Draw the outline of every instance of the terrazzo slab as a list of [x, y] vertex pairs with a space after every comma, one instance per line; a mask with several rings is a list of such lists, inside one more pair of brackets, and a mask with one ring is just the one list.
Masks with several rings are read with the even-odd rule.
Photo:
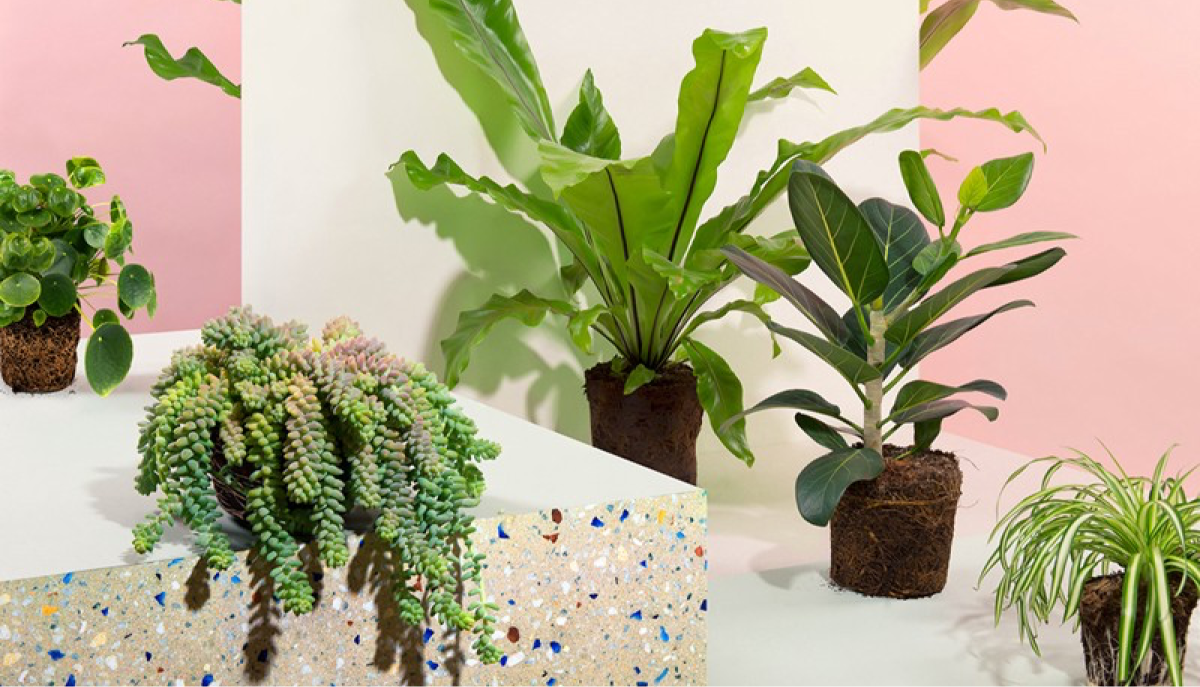
[[192, 557], [0, 583], [0, 684], [84, 685], [89, 684], [497, 684], [550, 685], [591, 684], [665, 685], [706, 683], [707, 592], [706, 494], [695, 492], [610, 502], [603, 505], [546, 510], [478, 519], [475, 546], [488, 556], [484, 579], [488, 598], [500, 606], [495, 640], [505, 655], [499, 665], [483, 666], [472, 655], [469, 636], [457, 637], [438, 628], [402, 628], [385, 581], [389, 554], [373, 537], [353, 538], [348, 567], [322, 572], [310, 565], [319, 600], [311, 615], [285, 616], [271, 598], [267, 575], [252, 553], [242, 553], [229, 571], [213, 572]]

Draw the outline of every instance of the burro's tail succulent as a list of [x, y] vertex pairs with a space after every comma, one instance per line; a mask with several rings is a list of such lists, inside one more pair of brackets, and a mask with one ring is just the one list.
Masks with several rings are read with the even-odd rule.
[[[478, 503], [485, 485], [478, 463], [498, 456], [499, 446], [476, 437], [476, 427], [432, 373], [388, 353], [381, 342], [365, 337], [356, 323], [342, 317], [327, 324], [319, 338], [309, 339], [305, 327], [294, 323], [278, 325], [246, 308], [239, 308], [203, 326], [201, 346], [178, 351], [152, 390], [153, 401], [142, 424], [139, 445], [142, 459], [136, 485], [141, 494], [159, 493], [158, 510], [134, 530], [134, 549], [143, 554], [153, 549], [165, 527], [178, 520], [193, 530], [208, 566], [224, 570], [235, 560], [231, 544], [219, 524], [218, 494], [213, 484], [236, 485], [245, 501], [244, 519], [254, 531], [258, 551], [270, 564], [275, 593], [289, 613], [306, 613], [314, 606], [314, 590], [297, 554], [311, 540], [325, 566], [343, 566], [349, 557], [343, 525], [347, 512], [357, 506], [375, 513], [374, 531], [393, 552], [393, 592], [404, 621], [419, 625], [429, 613], [449, 629], [476, 633], [475, 649], [483, 662], [495, 662], [501, 654], [491, 641], [496, 609], [482, 592], [483, 556], [472, 549], [473, 520], [466, 510]], [[460, 581], [474, 599], [464, 606], [456, 595]]]

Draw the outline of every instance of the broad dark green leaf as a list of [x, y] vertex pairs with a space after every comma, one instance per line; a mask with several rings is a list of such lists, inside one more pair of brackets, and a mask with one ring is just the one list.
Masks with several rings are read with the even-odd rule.
[[124, 327], [118, 324], [107, 323], [97, 328], [88, 340], [85, 356], [85, 369], [87, 378], [92, 389], [102, 397], [109, 395], [125, 378], [131, 367], [133, 355], [132, 339]]
[[910, 198], [918, 211], [935, 226], [944, 227], [946, 223], [944, 208], [936, 185], [925, 163], [923, 153], [906, 149], [899, 155], [899, 165], [902, 177]]
[[726, 361], [711, 349], [692, 338], [684, 338], [681, 344], [696, 375], [698, 395], [712, 427], [723, 444], [733, 455], [749, 465], [753, 465], [755, 458], [748, 445], [745, 430], [745, 419], [736, 417], [743, 411], [743, 390], [740, 382]]
[[796, 413], [794, 417], [796, 423], [806, 435], [819, 445], [830, 450], [841, 450], [848, 449], [849, 445], [838, 431], [822, 421], [802, 413]]
[[44, 275], [57, 274], [61, 274], [70, 278], [74, 281], [83, 281], [74, 279], [75, 272], [77, 263], [81, 258], [77, 250], [66, 242], [60, 239], [55, 239], [51, 242], [55, 250], [55, 256], [50, 268], [43, 272]]
[[1008, 208], [1017, 202], [1027, 189], [1033, 171], [1034, 159], [1032, 152], [1021, 155], [989, 161], [971, 171], [960, 189], [959, 200], [963, 206], [979, 212], [988, 212]]
[[556, 140], [552, 110], [536, 63], [511, 0], [429, 0], [429, 7], [443, 19], [460, 51], [473, 63], [498, 84], [509, 99], [518, 120], [529, 136], [535, 139]]
[[82, 189], [104, 184], [106, 180], [105, 175], [99, 164], [94, 158], [86, 157], [78, 157], [67, 160], [66, 168], [70, 182], [76, 189]]
[[884, 469], [884, 460], [876, 451], [866, 448], [848, 448], [834, 451], [819, 458], [808, 464], [796, 478], [795, 495], [799, 511], [806, 521], [818, 526], [827, 525], [847, 488], [853, 483], [878, 477]]
[[144, 307], [149, 303], [155, 290], [155, 284], [153, 276], [145, 267], [135, 264], [129, 264], [122, 269], [118, 277], [118, 295], [121, 301], [131, 308], [136, 309]]
[[157, 35], [145, 34], [135, 40], [124, 44], [126, 46], [139, 45], [143, 47], [145, 58], [152, 71], [162, 79], [169, 81], [181, 78], [192, 78], [218, 87], [229, 96], [240, 99], [241, 91], [240, 86], [227, 79], [202, 51], [194, 47], [188, 49], [183, 56], [177, 59], [172, 56]]
[[604, 106], [601, 92], [595, 87], [593, 74], [590, 69], [586, 73], [580, 90], [578, 103], [566, 122], [561, 140], [562, 145], [582, 154], [604, 159], [617, 160], [621, 155], [621, 142], [618, 130]]
[[816, 72], [807, 66], [799, 72], [789, 77], [778, 77], [772, 80], [762, 87], [749, 94], [748, 101], [753, 102], [762, 100], [786, 98], [795, 89], [807, 89], [822, 90], [836, 94], [835, 90]]
[[36, 277], [24, 272], [19, 272], [9, 276], [0, 282], [0, 300], [7, 305], [16, 308], [25, 307], [36, 303], [40, 295], [41, 289], [40, 283]]
[[832, 342], [843, 342], [850, 336], [847, 328], [835, 310], [812, 291], [793, 279], [782, 270], [736, 247], [729, 246], [721, 250], [728, 259], [741, 271], [755, 281], [770, 288], [785, 298], [812, 322], [823, 335]]
[[550, 312], [568, 317], [575, 312], [575, 308], [565, 301], [551, 300], [537, 297], [525, 289], [512, 297], [494, 295], [480, 308], [460, 313], [456, 328], [452, 335], [440, 342], [446, 361], [445, 381], [448, 386], [454, 387], [469, 363], [471, 352], [490, 332], [500, 322], [506, 319], [514, 319], [529, 327], [538, 326]]
[[942, 399], [917, 405], [907, 409], [895, 415], [892, 419], [893, 423], [900, 424], [924, 422], [935, 420], [940, 420], [966, 409], [972, 409], [983, 415], [990, 421], [994, 421], [998, 418], [999, 410], [991, 406], [978, 406], [959, 399]]
[[788, 184], [789, 207], [803, 242], [814, 262], [855, 304], [865, 307], [884, 294], [889, 282], [888, 266], [873, 229], [860, 210], [832, 180], [817, 165], [802, 161], [796, 163]]
[[1042, 242], [1074, 239], [1079, 237], [1063, 232], [1035, 231], [1016, 235], [1000, 241], [980, 245], [967, 252], [963, 257], [970, 257], [994, 251]]
[[1056, 264], [1066, 255], [1065, 249], [1057, 248], [1052, 248], [1032, 256], [1015, 261], [1005, 266], [1009, 269], [1005, 275], [988, 285], [990, 287], [1001, 286], [1023, 280], [1040, 274]]
[[910, 368], [932, 353], [948, 345], [996, 315], [1015, 309], [1035, 306], [1031, 300], [1013, 301], [986, 313], [958, 319], [932, 327], [916, 335], [902, 355], [899, 362], [903, 367]]
[[965, 27], [977, 10], [980, 0], [949, 0], [927, 14], [921, 25], [919, 46], [920, 68], [924, 69], [948, 43]]
[[839, 407], [831, 403], [815, 392], [803, 389], [793, 389], [776, 393], [752, 407], [730, 418], [727, 422], [731, 422], [757, 412], [770, 409], [786, 409], [801, 410], [837, 418], [841, 416]]
[[1040, 142], [1043, 140], [1019, 112], [1002, 113], [994, 108], [976, 111], [959, 108], [944, 110], [919, 106], [912, 108], [899, 108], [888, 111], [868, 123], [837, 132], [817, 142], [796, 143], [781, 139], [777, 146], [776, 159], [770, 167], [759, 172], [749, 193], [708, 220], [697, 231], [696, 243], [701, 246], [718, 248], [729, 243], [728, 234], [741, 232], [786, 189], [791, 165], [801, 158], [821, 165], [849, 146], [870, 135], [898, 130], [916, 121], [924, 119], [940, 121], [964, 118], [995, 122], [1016, 133], [1027, 132]]
[[814, 353], [837, 371], [852, 385], [859, 385], [881, 377], [880, 371], [870, 365], [863, 359], [843, 347], [811, 334], [790, 328], [772, 322], [767, 325], [772, 331], [795, 341]]
[[930, 449], [933, 443], [940, 434], [942, 427], [942, 419], [936, 419], [914, 423], [914, 448], [918, 451], [926, 451]]
[[691, 245], [701, 211], [715, 187], [718, 167], [725, 159], [738, 133], [752, 81], [760, 59], [767, 31], [761, 28], [735, 34], [708, 29], [693, 42], [692, 49], [695, 65], [682, 81], [679, 92], [677, 114], [668, 165], [663, 175], [663, 185], [675, 220], [669, 248], [661, 251], [668, 259], [675, 259], [680, 251]]
[[890, 311], [903, 302], [921, 282], [923, 276], [914, 266], [915, 259], [931, 243], [928, 234], [919, 217], [912, 211], [879, 198], [864, 201], [859, 207], [874, 232], [883, 251], [889, 274], [889, 282], [884, 294], [884, 311]]
[[992, 285], [1014, 269], [1009, 266], [982, 269], [959, 279], [924, 300], [890, 325], [885, 335], [888, 340], [901, 346], [907, 345], [917, 335], [959, 303], [979, 290]]
[[657, 376], [655, 372], [639, 363], [626, 377], [623, 392], [626, 395], [630, 395], [643, 386], [653, 381]]
[[73, 309], [78, 299], [78, 295], [75, 282], [68, 276], [61, 274], [49, 274], [41, 277], [41, 291], [37, 302], [41, 309], [51, 316], [60, 317], [65, 315]]
[[956, 394], [972, 392], [985, 394], [1004, 401], [1007, 397], [1007, 391], [1001, 386], [993, 381], [980, 379], [958, 386], [951, 386], [925, 380], [918, 380], [907, 383], [897, 394], [890, 416], [894, 416], [898, 413], [926, 403], [951, 397]]

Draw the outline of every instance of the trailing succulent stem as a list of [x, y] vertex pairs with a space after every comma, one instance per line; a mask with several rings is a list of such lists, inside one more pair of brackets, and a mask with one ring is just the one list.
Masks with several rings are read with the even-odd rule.
[[[315, 592], [298, 555], [304, 543], [314, 541], [321, 561], [332, 568], [346, 565], [348, 558], [344, 517], [355, 506], [376, 510], [375, 532], [396, 553], [393, 592], [405, 623], [421, 624], [428, 613], [453, 630], [475, 632], [475, 649], [484, 662], [499, 660], [499, 650], [491, 644], [496, 606], [481, 595], [483, 556], [470, 547], [474, 524], [467, 510], [477, 504], [485, 486], [477, 463], [497, 457], [499, 446], [476, 437], [476, 425], [457, 408], [446, 387], [419, 364], [409, 364], [389, 354], [379, 342], [363, 337], [356, 324], [343, 318], [327, 324], [320, 338], [310, 341], [300, 324], [277, 325], [247, 309], [236, 309], [202, 328], [202, 346], [178, 352], [151, 391], [154, 399], [141, 428], [139, 447], [142, 457], [135, 487], [145, 495], [159, 491], [158, 511], [134, 529], [134, 547], [143, 554], [154, 548], [165, 526], [179, 520], [192, 529], [209, 566], [224, 570], [235, 560], [230, 543], [220, 524], [214, 481], [227, 485], [247, 482], [244, 514], [271, 569], [277, 595], [287, 612], [306, 613], [313, 608]], [[464, 609], [456, 596], [461, 582], [475, 599]], [[424, 589], [424, 600], [413, 591]]]

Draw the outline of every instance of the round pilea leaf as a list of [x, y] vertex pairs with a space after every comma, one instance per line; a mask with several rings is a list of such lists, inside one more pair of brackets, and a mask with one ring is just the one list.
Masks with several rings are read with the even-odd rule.
[[48, 173], [44, 174], [35, 174], [30, 177], [30, 184], [33, 186], [42, 190], [49, 190], [58, 187], [65, 187], [66, 181], [60, 176], [53, 173]]
[[54, 249], [54, 259], [51, 267], [45, 270], [44, 274], [61, 274], [70, 278], [74, 281], [73, 275], [75, 266], [79, 258], [79, 253], [67, 242], [61, 239], [55, 239], [51, 242]]
[[132, 309], [144, 307], [152, 300], [155, 288], [153, 277], [145, 267], [137, 264], [129, 264], [122, 269], [118, 278], [118, 292], [120, 300]]
[[131, 336], [120, 324], [106, 323], [98, 328], [88, 340], [85, 356], [85, 368], [88, 381], [92, 389], [102, 397], [109, 395], [125, 378], [131, 367], [133, 355], [133, 346]]
[[105, 176], [99, 164], [94, 158], [86, 157], [76, 157], [68, 161], [66, 165], [67, 171], [72, 184], [77, 188], [87, 188], [105, 183]]
[[42, 196], [38, 189], [28, 185], [23, 185], [13, 195], [11, 201], [11, 206], [14, 211], [18, 213], [24, 213], [34, 209], [42, 203]]
[[46, 322], [48, 315], [44, 310], [38, 309], [33, 312], [32, 317], [35, 327], [39, 328]]
[[22, 307], [16, 307], [10, 306], [0, 301], [0, 328], [5, 327], [19, 321], [24, 318], [26, 308]]
[[47, 205], [53, 213], [62, 217], [71, 217], [78, 207], [81, 201], [80, 195], [74, 191], [64, 186], [56, 186], [51, 188], [47, 194]]
[[53, 217], [50, 211], [45, 209], [35, 209], [17, 215], [17, 222], [23, 226], [31, 228], [39, 228], [49, 224]]
[[78, 295], [74, 281], [68, 276], [61, 274], [50, 274], [43, 277], [41, 281], [41, 293], [37, 304], [49, 315], [59, 317], [67, 314], [74, 306], [78, 299]]
[[37, 278], [27, 273], [21, 272], [10, 276], [0, 283], [0, 300], [9, 306], [18, 307], [28, 306], [36, 302], [40, 295], [41, 287]]
[[117, 313], [110, 309], [100, 309], [92, 316], [92, 324], [93, 328], [98, 329], [106, 324], [118, 324], [120, 320]]
[[100, 222], [91, 222], [83, 227], [83, 235], [84, 239], [89, 246], [98, 250], [103, 247], [110, 230], [109, 226]]

